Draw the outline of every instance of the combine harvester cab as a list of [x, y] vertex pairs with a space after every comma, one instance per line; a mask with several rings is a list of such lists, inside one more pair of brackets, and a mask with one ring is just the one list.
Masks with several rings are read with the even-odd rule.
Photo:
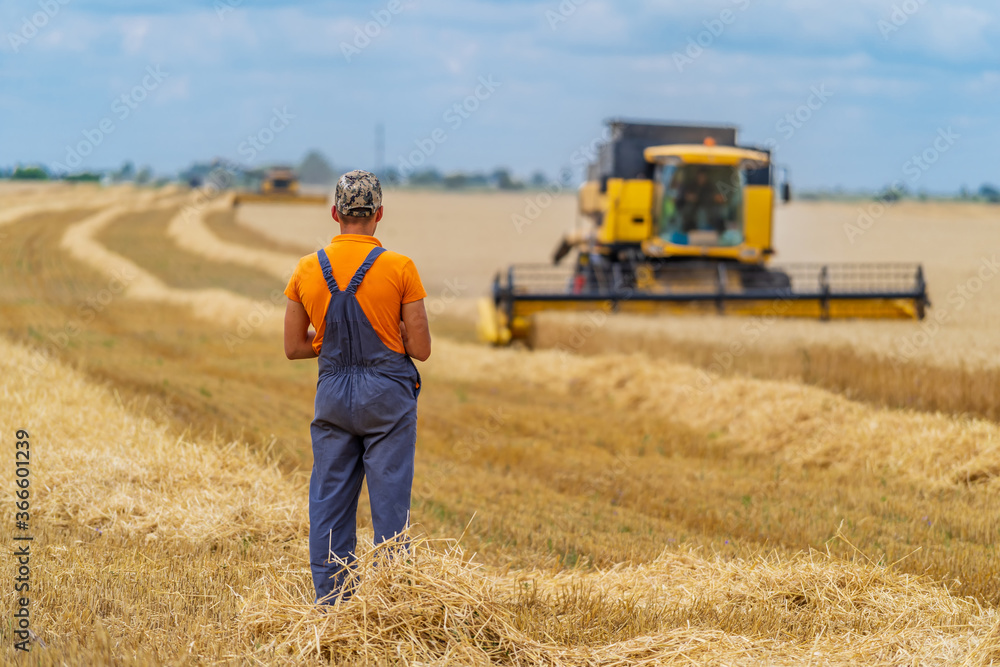
[[[564, 238], [553, 255], [553, 265], [515, 265], [495, 276], [492, 297], [480, 301], [479, 336], [485, 341], [502, 346], [518, 339], [530, 343], [535, 313], [554, 310], [686, 314], [718, 314], [777, 317], [922, 319], [929, 302], [922, 267], [916, 264], [770, 264], [775, 193], [774, 171], [770, 151], [736, 146], [736, 128], [653, 124], [610, 120], [610, 133], [579, 192], [579, 212], [591, 221], [590, 228]], [[575, 252], [575, 260], [561, 267], [561, 260]], [[787, 181], [781, 188], [784, 200], [790, 199]]]

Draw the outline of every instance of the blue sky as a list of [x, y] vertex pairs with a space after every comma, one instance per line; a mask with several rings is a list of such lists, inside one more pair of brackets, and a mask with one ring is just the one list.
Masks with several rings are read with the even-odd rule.
[[[71, 148], [84, 143], [81, 167], [113, 167], [127, 158], [169, 174], [195, 160], [217, 156], [255, 166], [273, 162], [298, 162], [310, 148], [319, 148], [338, 168], [373, 167], [375, 124], [386, 126], [386, 162], [397, 165], [414, 151], [441, 171], [507, 166], [524, 175], [539, 167], [553, 176], [601, 133], [604, 118], [621, 117], [736, 124], [745, 143], [776, 142], [777, 161], [789, 166], [798, 187], [873, 188], [899, 179], [915, 189], [946, 191], [1000, 179], [991, 157], [1000, 147], [1000, 128], [994, 119], [1000, 95], [1000, 7], [984, 0], [641, 0], [614, 2], [602, 0], [499, 1], [387, 0], [369, 3], [236, 0], [121, 2], [77, 0], [0, 0], [0, 163], [66, 163]], [[934, 158], [914, 170], [913, 156]], [[369, 42], [356, 35], [368, 27]]]

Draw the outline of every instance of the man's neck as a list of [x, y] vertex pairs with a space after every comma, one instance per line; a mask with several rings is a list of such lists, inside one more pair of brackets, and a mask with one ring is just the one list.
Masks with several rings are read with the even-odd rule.
[[341, 234], [361, 235], [368, 236], [374, 236], [375, 228], [375, 224], [357, 225], [347, 225], [341, 224], [340, 226]]

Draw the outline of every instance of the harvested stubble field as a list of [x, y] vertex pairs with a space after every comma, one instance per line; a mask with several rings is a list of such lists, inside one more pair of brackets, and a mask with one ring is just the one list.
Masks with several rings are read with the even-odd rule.
[[[725, 322], [611, 321], [599, 330], [610, 350], [587, 347], [586, 355], [489, 349], [469, 342], [464, 302], [487, 283], [489, 271], [509, 259], [543, 260], [573, 204], [560, 198], [519, 235], [509, 217], [524, 210], [525, 197], [389, 192], [383, 241], [415, 257], [438, 309], [434, 355], [423, 367], [412, 559], [374, 567], [381, 554], [365, 549], [361, 592], [352, 603], [327, 616], [311, 609], [306, 547], [306, 490], [315, 363], [285, 361], [280, 345], [280, 256], [306, 252], [333, 233], [322, 211], [212, 206], [192, 218], [178, 193], [76, 190], [35, 201], [0, 228], [0, 416], [6, 432], [28, 427], [34, 456], [32, 628], [44, 644], [32, 647], [31, 664], [311, 664], [322, 663], [487, 664], [988, 664], [1000, 658], [996, 543], [1000, 426], [964, 415], [961, 404], [945, 413], [893, 406], [883, 398], [818, 380], [735, 367], [698, 390], [712, 342], [726, 343]], [[776, 323], [773, 349], [763, 340], [747, 358], [779, 358], [800, 326], [818, 333], [792, 342], [816, 358], [840, 342], [819, 323]], [[2, 540], [11, 545], [13, 485], [2, 486]], [[782, 216], [833, 216], [837, 207], [796, 205]], [[665, 350], [686, 340], [703, 345], [690, 361]], [[649, 327], [645, 347], [625, 342], [633, 327]], [[4, 623], [2, 656], [12, 662], [10, 626]], [[856, 323], [858, 341], [886, 323]], [[131, 265], [131, 278], [119, 285], [108, 272]], [[6, 619], [15, 603], [10, 580], [3, 588]], [[879, 352], [860, 341], [849, 349], [860, 356]], [[549, 336], [574, 323], [545, 322]], [[362, 506], [361, 535], [371, 534]]]

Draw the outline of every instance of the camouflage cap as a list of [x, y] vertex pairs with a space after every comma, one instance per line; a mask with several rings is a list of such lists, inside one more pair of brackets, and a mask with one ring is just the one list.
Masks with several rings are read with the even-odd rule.
[[343, 175], [339, 180], [336, 187], [335, 200], [336, 209], [342, 214], [358, 217], [365, 217], [373, 214], [382, 206], [382, 193], [379, 181], [373, 173], [361, 170], [354, 170]]

